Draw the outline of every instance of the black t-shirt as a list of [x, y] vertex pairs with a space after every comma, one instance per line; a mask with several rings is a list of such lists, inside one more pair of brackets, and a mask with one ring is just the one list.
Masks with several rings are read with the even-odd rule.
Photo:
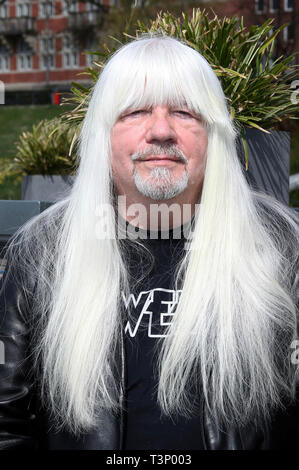
[[[161, 239], [161, 232], [156, 232], [159, 238], [142, 240], [142, 244], [153, 254], [153, 262], [136, 248], [134, 243], [128, 242], [126, 249], [129, 256], [128, 264], [131, 275], [131, 289], [129, 298], [123, 298], [123, 308], [126, 313], [131, 306], [131, 317], [125, 317], [125, 337], [127, 380], [127, 406], [124, 442], [124, 450], [147, 449], [157, 450], [178, 449], [187, 450], [203, 448], [201, 433], [201, 417], [196, 415], [191, 418], [178, 417], [170, 419], [163, 414], [157, 402], [157, 391], [158, 377], [156, 369], [156, 360], [158, 352], [159, 338], [165, 337], [167, 325], [175, 313], [181, 290], [175, 290], [174, 279], [174, 271], [177, 263], [182, 257], [187, 246], [184, 237], [176, 239], [178, 231], [169, 230], [169, 239]], [[178, 233], [183, 234], [181, 227]], [[198, 402], [194, 396], [194, 403]], [[151, 232], [147, 231], [147, 237]]]

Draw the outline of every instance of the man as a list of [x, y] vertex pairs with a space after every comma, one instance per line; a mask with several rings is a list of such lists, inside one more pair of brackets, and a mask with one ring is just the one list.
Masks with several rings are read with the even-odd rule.
[[291, 447], [298, 437], [298, 408], [295, 402], [298, 372], [296, 353], [297, 336], [298, 222], [293, 212], [269, 196], [254, 192], [248, 187], [236, 152], [235, 141], [236, 134], [219, 81], [205, 59], [197, 52], [181, 42], [164, 36], [142, 38], [120, 48], [107, 63], [93, 91], [80, 134], [80, 164], [71, 194], [22, 228], [10, 246], [1, 297], [1, 338], [5, 345], [6, 361], [1, 367], [0, 422], [1, 446], [59, 449], [257, 449]]

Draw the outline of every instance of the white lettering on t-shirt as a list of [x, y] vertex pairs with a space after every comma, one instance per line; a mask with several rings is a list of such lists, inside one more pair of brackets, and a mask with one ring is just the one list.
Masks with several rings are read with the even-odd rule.
[[[128, 320], [125, 327], [125, 333], [130, 335], [131, 337], [135, 337], [137, 333], [141, 328], [141, 324], [146, 325], [148, 337], [154, 338], [167, 336], [166, 332], [167, 328], [170, 324], [179, 300], [179, 297], [182, 291], [162, 288], [157, 288], [147, 291], [141, 291], [136, 298], [132, 293], [126, 298], [122, 291], [122, 297], [126, 310], [129, 306], [135, 320]], [[155, 325], [155, 331], [159, 330], [159, 333], [155, 332], [154, 331], [153, 325]]]

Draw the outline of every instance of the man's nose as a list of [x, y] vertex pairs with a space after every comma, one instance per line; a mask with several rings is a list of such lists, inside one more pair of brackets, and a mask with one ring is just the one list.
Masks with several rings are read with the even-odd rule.
[[147, 143], [175, 143], [177, 142], [177, 138], [176, 133], [171, 123], [169, 115], [163, 112], [156, 112], [154, 111], [148, 123], [148, 126], [146, 132], [146, 139]]

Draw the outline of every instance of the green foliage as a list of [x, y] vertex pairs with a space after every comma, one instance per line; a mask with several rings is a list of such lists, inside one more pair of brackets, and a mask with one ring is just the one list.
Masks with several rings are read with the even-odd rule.
[[60, 174], [73, 174], [76, 168], [76, 156], [75, 152], [70, 152], [71, 143], [74, 135], [74, 131], [70, 125], [65, 122], [62, 122], [60, 118], [56, 118], [49, 120], [45, 119], [34, 125], [31, 131], [22, 132], [16, 144], [17, 151], [16, 156], [12, 159], [5, 158], [0, 160], [0, 185], [6, 177], [39, 174], [45, 174], [49, 175]]
[[241, 129], [243, 125], [263, 130], [273, 128], [279, 123], [288, 118], [295, 118], [298, 110], [291, 100], [290, 82], [298, 75], [298, 67], [291, 64], [294, 58], [293, 56], [274, 58], [275, 39], [286, 24], [273, 31], [273, 19], [268, 19], [263, 25], [253, 25], [247, 30], [244, 26], [244, 20], [235, 16], [229, 18], [219, 19], [216, 14], [213, 19], [209, 19], [204, 10], [194, 9], [190, 18], [186, 12], [177, 18], [169, 13], [159, 14], [149, 27], [138, 21], [139, 33], [153, 33], [157, 32], [182, 39], [204, 56], [208, 61], [221, 81], [224, 92], [229, 102], [232, 116]]
[[[268, 19], [264, 24], [251, 26], [248, 31], [244, 26], [244, 19], [236, 17], [220, 19], [215, 15], [211, 20], [205, 10], [193, 9], [191, 16], [184, 12], [178, 17], [168, 12], [159, 13], [156, 18], [148, 25], [138, 20], [138, 29], [133, 37], [125, 33], [123, 43], [145, 33], [150, 34], [160, 33], [182, 39], [193, 48], [200, 52], [210, 63], [221, 82], [231, 110], [231, 114], [241, 131], [244, 125], [265, 131], [277, 128], [278, 124], [288, 119], [298, 119], [298, 110], [296, 105], [291, 102], [291, 91], [290, 84], [298, 75], [298, 66], [292, 65], [293, 56], [274, 58], [275, 40], [286, 24], [273, 31], [273, 19]], [[68, 120], [78, 124], [82, 121], [88, 105], [90, 89], [81, 86], [77, 83], [73, 83], [72, 91], [74, 95], [67, 101], [76, 107], [64, 116]], [[115, 38], [115, 47], [106, 46], [103, 51], [94, 53], [99, 57], [93, 67], [89, 67], [86, 72], [93, 82], [97, 80], [102, 68], [121, 41]]]

